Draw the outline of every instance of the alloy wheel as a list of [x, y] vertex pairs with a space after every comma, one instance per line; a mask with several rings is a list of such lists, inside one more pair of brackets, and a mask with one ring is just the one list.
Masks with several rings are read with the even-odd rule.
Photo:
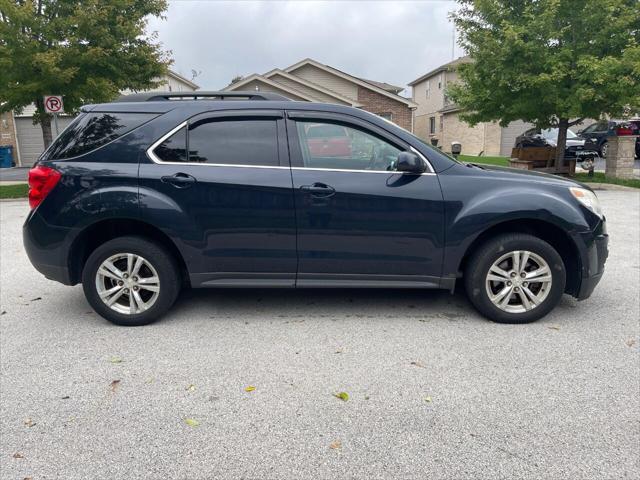
[[141, 313], [152, 307], [158, 299], [160, 291], [160, 280], [157, 272], [151, 263], [141, 256], [131, 253], [119, 253], [111, 256], [102, 262], [96, 273], [96, 289], [101, 300], [111, 309], [121, 314], [132, 315]]
[[531, 310], [542, 304], [549, 294], [552, 286], [552, 274], [548, 263], [540, 256], [532, 252], [523, 250], [518, 250], [504, 254], [493, 263], [486, 276], [486, 291], [491, 302], [499, 309], [509, 313], [523, 313]]

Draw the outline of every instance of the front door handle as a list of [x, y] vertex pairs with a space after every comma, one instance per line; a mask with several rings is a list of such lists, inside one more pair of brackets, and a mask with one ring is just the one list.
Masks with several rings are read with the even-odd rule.
[[161, 177], [161, 182], [169, 184], [176, 188], [187, 188], [191, 186], [197, 182], [196, 178], [190, 175], [185, 173], [180, 172], [170, 176], [165, 176]]
[[326, 197], [331, 196], [335, 194], [335, 189], [328, 185], [321, 183], [315, 183], [312, 185], [304, 185], [300, 187], [300, 190], [306, 193], [308, 193], [314, 196], [321, 197]]

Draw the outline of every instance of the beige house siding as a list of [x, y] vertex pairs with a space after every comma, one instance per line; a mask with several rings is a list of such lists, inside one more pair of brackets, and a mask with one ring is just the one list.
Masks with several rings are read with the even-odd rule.
[[331, 103], [343, 105], [351, 105], [350, 103], [344, 102], [329, 95], [290, 79], [278, 74], [269, 77], [270, 80], [305, 94], [311, 97], [315, 100], [319, 102]]
[[323, 86], [328, 89], [347, 97], [356, 100], [358, 93], [358, 86], [355, 84], [326, 71], [309, 64], [306, 64], [294, 70], [287, 71], [288, 73], [298, 76], [306, 80]]
[[280, 89], [276, 87], [260, 81], [261, 80], [256, 79], [249, 82], [242, 86], [242, 91], [260, 91], [277, 93], [293, 100], [308, 101], [307, 99], [300, 96], [295, 95], [284, 89]]
[[460, 119], [457, 112], [452, 112], [444, 114], [444, 129], [441, 135], [441, 148], [446, 152], [451, 152], [451, 142], [460, 142], [462, 146], [462, 154], [471, 155], [477, 155], [481, 153], [488, 156], [500, 155], [500, 150], [502, 129], [497, 122], [490, 122], [480, 123], [472, 127]]

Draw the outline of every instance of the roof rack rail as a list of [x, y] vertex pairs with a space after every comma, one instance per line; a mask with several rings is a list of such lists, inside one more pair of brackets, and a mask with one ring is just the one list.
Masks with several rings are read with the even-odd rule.
[[157, 101], [182, 100], [216, 99], [220, 100], [231, 99], [264, 100], [291, 101], [290, 99], [282, 95], [271, 92], [241, 91], [194, 91], [192, 92], [155, 92], [139, 93], [120, 96], [115, 102], [134, 102]]

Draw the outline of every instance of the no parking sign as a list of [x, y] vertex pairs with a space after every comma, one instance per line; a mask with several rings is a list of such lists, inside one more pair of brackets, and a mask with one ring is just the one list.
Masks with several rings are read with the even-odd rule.
[[64, 113], [62, 96], [56, 95], [50, 95], [44, 97], [44, 105], [46, 113], [57, 114]]

